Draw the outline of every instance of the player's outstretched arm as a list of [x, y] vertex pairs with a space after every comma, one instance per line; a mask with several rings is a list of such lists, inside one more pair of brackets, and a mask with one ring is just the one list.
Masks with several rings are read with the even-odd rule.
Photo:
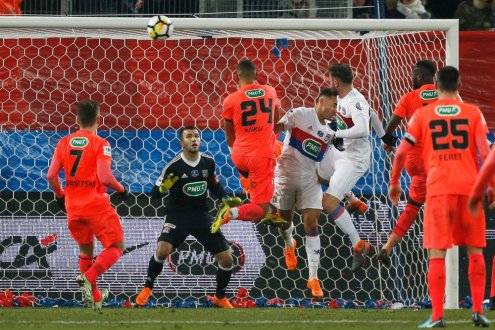
[[370, 132], [369, 129], [369, 123], [366, 114], [365, 116], [362, 110], [360, 114], [352, 117], [354, 124], [351, 128], [345, 129], [338, 129], [334, 137], [339, 138], [348, 138], [352, 139], [359, 138], [368, 137]]
[[404, 139], [400, 144], [397, 150], [394, 160], [392, 168], [391, 178], [390, 179], [388, 196], [394, 205], [397, 205], [401, 195], [400, 179], [400, 175], [405, 163], [406, 157], [409, 151], [414, 145], [408, 140]]
[[[477, 215], [479, 212], [479, 206], [481, 203], [484, 193], [484, 192], [488, 185], [492, 186], [494, 181], [495, 163], [495, 149], [493, 149], [489, 152], [488, 156], [483, 164], [480, 172], [477, 177], [475, 184], [472, 189], [469, 197], [468, 206], [469, 211], [474, 215]], [[490, 208], [495, 208], [495, 203], [493, 200], [492, 187], [490, 187], [488, 192], [489, 198]]]
[[395, 147], [396, 142], [398, 138], [394, 135], [391, 133], [385, 132], [381, 121], [378, 116], [378, 115], [374, 109], [370, 109], [370, 119], [371, 125], [373, 129], [383, 142], [384, 144], [384, 149], [387, 151], [392, 151]]

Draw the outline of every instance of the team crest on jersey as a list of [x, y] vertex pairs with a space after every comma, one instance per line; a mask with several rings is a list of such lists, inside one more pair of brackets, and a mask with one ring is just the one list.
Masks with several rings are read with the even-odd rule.
[[355, 105], [356, 109], [358, 110], [362, 110], [362, 107], [358, 101]]
[[194, 177], [198, 177], [199, 175], [199, 171], [197, 170], [192, 170], [191, 172], [191, 176]]
[[456, 116], [460, 113], [460, 109], [458, 106], [452, 105], [448, 105], [444, 106], [437, 106], [435, 109], [435, 113], [439, 116]]
[[85, 137], [73, 137], [72, 139], [71, 137], [70, 143], [69, 143], [71, 147], [78, 148], [83, 148], [87, 146], [89, 144], [89, 140]]
[[323, 132], [319, 130], [317, 133], [317, 134], [319, 137], [323, 137], [324, 133]]
[[330, 134], [326, 134], [323, 140], [324, 140], [325, 143], [328, 143], [329, 142], [331, 137]]
[[208, 170], [204, 169], [202, 171], [202, 177], [204, 178], [208, 178]]

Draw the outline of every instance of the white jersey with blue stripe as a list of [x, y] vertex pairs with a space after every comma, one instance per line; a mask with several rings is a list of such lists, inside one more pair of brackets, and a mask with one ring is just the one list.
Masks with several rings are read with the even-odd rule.
[[305, 175], [315, 173], [317, 162], [321, 161], [328, 147], [328, 143], [332, 137], [333, 131], [329, 128], [327, 120], [324, 125], [320, 123], [314, 108], [307, 108], [301, 107], [288, 111], [281, 120], [285, 124], [286, 134], [283, 149], [275, 171], [276, 176], [284, 175], [282, 176]]

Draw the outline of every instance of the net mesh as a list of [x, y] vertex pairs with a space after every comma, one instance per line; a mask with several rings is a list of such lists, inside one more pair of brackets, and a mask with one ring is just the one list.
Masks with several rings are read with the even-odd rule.
[[[417, 60], [429, 59], [441, 66], [445, 64], [445, 32], [313, 31], [225, 31], [200, 30], [176, 31], [171, 39], [164, 41], [150, 41], [143, 31], [123, 30], [49, 30], [3, 29], [0, 33], [0, 113], [0, 189], [2, 198], [0, 208], [0, 287], [70, 298], [81, 298], [73, 279], [78, 273], [78, 249], [68, 233], [64, 214], [58, 211], [46, 179], [47, 167], [58, 139], [77, 129], [74, 108], [78, 100], [90, 98], [100, 102], [103, 119], [98, 134], [108, 140], [112, 146], [114, 175], [131, 189], [132, 199], [117, 205], [126, 236], [126, 252], [120, 261], [102, 277], [100, 287], [109, 288], [113, 295], [132, 298], [141, 288], [162, 222], [164, 201], [150, 200], [148, 195], [162, 168], [179, 150], [178, 130], [185, 125], [196, 125], [202, 132], [202, 150], [215, 158], [221, 182], [229, 193], [242, 194], [239, 177], [231, 162], [220, 120], [223, 99], [237, 88], [232, 72], [241, 58], [252, 58], [259, 68], [258, 82], [275, 86], [284, 111], [301, 106], [314, 106], [314, 98], [325, 83], [326, 66], [333, 61], [351, 64], [355, 74], [355, 87], [363, 93], [385, 122], [402, 94], [411, 90], [410, 71]], [[322, 251], [319, 274], [326, 298], [341, 298], [361, 301], [382, 299], [412, 302], [426, 298], [426, 256], [422, 250], [421, 219], [417, 221], [392, 255], [392, 268], [386, 269], [373, 259], [358, 274], [351, 274], [349, 269], [352, 258], [350, 241], [325, 215], [320, 218]], [[276, 229], [251, 223], [231, 222], [223, 230], [234, 251], [236, 269], [227, 294], [232, 294], [242, 287], [248, 288], [250, 296], [281, 299], [308, 297], [303, 226], [297, 213], [295, 234], [299, 264], [296, 271], [286, 271], [283, 253], [283, 242]], [[373, 150], [371, 168], [352, 191], [369, 204], [368, 212], [352, 216], [360, 235], [377, 247], [384, 244], [404, 203], [396, 210], [385, 199], [391, 159], [383, 150], [380, 140], [373, 133], [371, 138]], [[215, 292], [215, 264], [211, 255], [190, 236], [169, 259], [162, 275], [158, 278], [154, 293], [156, 298], [199, 297]], [[215, 213], [215, 205], [212, 200], [211, 213]], [[403, 177], [403, 188], [409, 180]]]

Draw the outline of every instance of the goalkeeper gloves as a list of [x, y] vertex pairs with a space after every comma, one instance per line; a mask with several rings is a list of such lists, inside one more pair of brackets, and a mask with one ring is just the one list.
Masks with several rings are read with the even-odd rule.
[[222, 198], [222, 200], [223, 204], [228, 205], [226, 206], [233, 207], [240, 206], [242, 203], [241, 199], [238, 197], [226, 197], [228, 196]]
[[179, 180], [179, 177], [174, 175], [173, 173], [170, 173], [163, 181], [159, 188], [160, 193], [162, 193], [162, 194], [171, 189], [174, 184]]
[[61, 211], [65, 212], [66, 214], [65, 200], [65, 196], [64, 196], [60, 198], [56, 197], [56, 201], [57, 205]]
[[115, 192], [115, 193], [122, 201], [126, 201], [129, 197], [129, 192], [125, 187], [124, 190], [121, 192]]
[[396, 143], [396, 142], [398, 139], [398, 137], [394, 135], [389, 133], [384, 133], [386, 134], [382, 136], [381, 139], [386, 145], [395, 147]]

